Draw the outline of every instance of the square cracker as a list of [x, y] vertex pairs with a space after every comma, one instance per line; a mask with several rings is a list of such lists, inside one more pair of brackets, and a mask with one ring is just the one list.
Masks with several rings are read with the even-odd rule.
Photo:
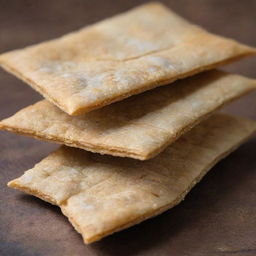
[[235, 59], [256, 53], [255, 49], [238, 43], [229, 39], [214, 35], [195, 25], [190, 23], [159, 3], [150, 3], [138, 7], [120, 15], [105, 20], [94, 25], [88, 26], [76, 32], [71, 33], [57, 39], [0, 55], [0, 64], [6, 69], [29, 84], [47, 99], [69, 114], [75, 115], [84, 113], [149, 89], [172, 82], [177, 79], [192, 75], [206, 69], [211, 69], [219, 65]]
[[41, 101], [20, 111], [13, 116], [0, 122], [0, 128], [18, 133], [32, 136], [38, 138], [72, 146], [95, 152], [145, 160], [155, 156], [176, 139], [218, 108], [238, 97], [256, 88], [256, 81], [240, 76], [219, 71], [209, 71], [186, 79], [178, 81], [172, 86], [165, 86], [130, 98], [125, 100], [77, 117], [71, 116], [62, 111], [47, 101]]
[[85, 151], [64, 146], [44, 159], [33, 168], [27, 171], [23, 176], [8, 183], [9, 186], [27, 192], [53, 204], [58, 205], [78, 232], [82, 234], [85, 243], [90, 243], [98, 240], [112, 233], [138, 223], [146, 219], [154, 216], [178, 204], [195, 184], [202, 178], [211, 167], [237, 147], [255, 131], [256, 127], [255, 122], [222, 114], [216, 114], [191, 130], [154, 159], [143, 162], [131, 159], [119, 158], [90, 153]]

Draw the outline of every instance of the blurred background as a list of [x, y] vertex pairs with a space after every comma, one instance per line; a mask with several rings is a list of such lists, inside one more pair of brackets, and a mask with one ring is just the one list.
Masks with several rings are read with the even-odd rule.
[[[25, 255], [137, 255], [240, 255], [251, 256], [256, 255], [256, 222], [255, 189], [256, 185], [251, 183], [256, 179], [255, 172], [256, 168], [255, 153], [256, 140], [248, 143], [229, 157], [215, 168], [188, 196], [185, 202], [166, 213], [154, 219], [110, 237], [92, 246], [84, 246], [81, 238], [61, 214], [58, 208], [49, 205], [39, 200], [14, 191], [6, 187], [7, 181], [20, 175], [53, 150], [57, 146], [28, 138], [7, 133], [1, 131], [0, 138], [0, 188], [1, 192], [0, 221], [0, 256]], [[0, 0], [0, 53], [54, 38], [100, 20], [124, 11], [148, 1], [138, 0]], [[212, 32], [235, 39], [239, 41], [256, 47], [256, 0], [167, 0], [160, 1], [190, 21], [200, 25]], [[24, 83], [0, 69], [0, 119], [10, 116], [20, 109], [37, 101], [42, 97]], [[246, 96], [225, 108], [225, 111], [249, 117], [256, 120], [256, 92]], [[251, 57], [224, 67], [223, 69], [256, 78], [256, 57]]]

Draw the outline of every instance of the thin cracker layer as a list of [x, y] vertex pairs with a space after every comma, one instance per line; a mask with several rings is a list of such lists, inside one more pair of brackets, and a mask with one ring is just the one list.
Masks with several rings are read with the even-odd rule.
[[211, 34], [201, 28], [190, 23], [159, 3], [151, 3], [140, 6], [122, 14], [87, 27], [54, 40], [7, 53], [0, 56], [0, 64], [6, 69], [29, 84], [47, 99], [69, 114], [74, 115], [81, 114], [155, 87], [167, 84], [176, 80], [182, 78], [245, 56], [255, 54], [256, 50], [252, 48], [238, 43], [232, 40]]
[[0, 128], [22, 134], [29, 135], [34, 137], [88, 150], [94, 152], [144, 160], [152, 158], [187, 131], [217, 109], [231, 101], [256, 88], [256, 81], [240, 76], [219, 71], [210, 71], [190, 78], [175, 82], [173, 85], [162, 87], [130, 98], [123, 101], [89, 113], [76, 117], [70, 116], [45, 100], [39, 102], [20, 111], [13, 116], [0, 122]]
[[90, 243], [119, 230], [133, 225], [158, 214], [178, 204], [195, 184], [200, 180], [213, 165], [237, 147], [255, 131], [256, 127], [255, 122], [222, 114], [216, 114], [191, 130], [155, 158], [144, 162], [130, 159], [118, 158], [89, 153], [85, 151], [64, 146], [44, 159], [33, 168], [27, 171], [23, 176], [8, 183], [9, 186], [27, 192], [51, 203], [59, 206], [78, 232], [82, 234], [85, 243]]

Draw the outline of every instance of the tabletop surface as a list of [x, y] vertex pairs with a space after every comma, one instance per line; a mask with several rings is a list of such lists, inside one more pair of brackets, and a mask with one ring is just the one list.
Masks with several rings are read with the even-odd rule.
[[[39, 256], [43, 255], [64, 256], [97, 255], [104, 256], [152, 255], [197, 256], [204, 255], [255, 256], [256, 252], [256, 163], [255, 155], [256, 147], [256, 139], [251, 139], [228, 157], [215, 166], [189, 194], [181, 204], [161, 215], [121, 232], [108, 237], [92, 245], [84, 245], [81, 237], [62, 214], [58, 208], [29, 195], [7, 188], [6, 183], [10, 180], [19, 176], [55, 149], [56, 145], [5, 132], [0, 132], [0, 201], [0, 256]], [[111, 0], [54, 0], [35, 1], [31, 0], [0, 0], [0, 53], [50, 39], [126, 10], [146, 1], [124, 0], [117, 1]], [[218, 34], [234, 38], [245, 43], [256, 46], [256, 15], [256, 0], [235, 1], [231, 0], [171, 0], [162, 2], [189, 20], [203, 26], [209, 30]], [[25, 84], [0, 69], [0, 119], [13, 115], [18, 110], [39, 100], [42, 97]], [[227, 107], [224, 111], [256, 119], [256, 93], [251, 93]], [[256, 57], [237, 62], [223, 69], [256, 78]]]

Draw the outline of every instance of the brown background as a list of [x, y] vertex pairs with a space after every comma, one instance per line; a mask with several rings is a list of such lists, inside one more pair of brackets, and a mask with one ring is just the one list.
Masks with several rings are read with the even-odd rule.
[[[80, 236], [73, 229], [59, 209], [31, 196], [6, 188], [7, 181], [19, 176], [54, 149], [56, 145], [45, 143], [29, 138], [1, 132], [0, 137], [0, 188], [1, 192], [0, 215], [0, 256], [24, 255], [28, 256], [55, 255], [100, 255], [104, 256], [127, 255], [171, 255], [175, 256], [212, 255], [238, 255], [251, 256], [256, 255], [256, 139], [252, 139], [215, 167], [179, 206], [153, 219], [104, 239], [102, 241], [89, 246], [84, 245]], [[145, 1], [125, 0], [121, 1], [101, 0], [86, 1], [78, 0], [0, 0], [0, 53], [59, 36], [68, 32], [130, 8]], [[256, 46], [256, 0], [250, 0], [175, 0], [163, 2], [188, 19], [205, 27], [213, 32], [234, 38], [242, 42]], [[39, 100], [40, 96], [29, 87], [14, 77], [0, 70], [0, 119], [6, 117], [14, 113], [21, 108]], [[227, 111], [256, 119], [256, 92], [227, 107]], [[224, 69], [256, 78], [256, 57], [228, 66]]]

